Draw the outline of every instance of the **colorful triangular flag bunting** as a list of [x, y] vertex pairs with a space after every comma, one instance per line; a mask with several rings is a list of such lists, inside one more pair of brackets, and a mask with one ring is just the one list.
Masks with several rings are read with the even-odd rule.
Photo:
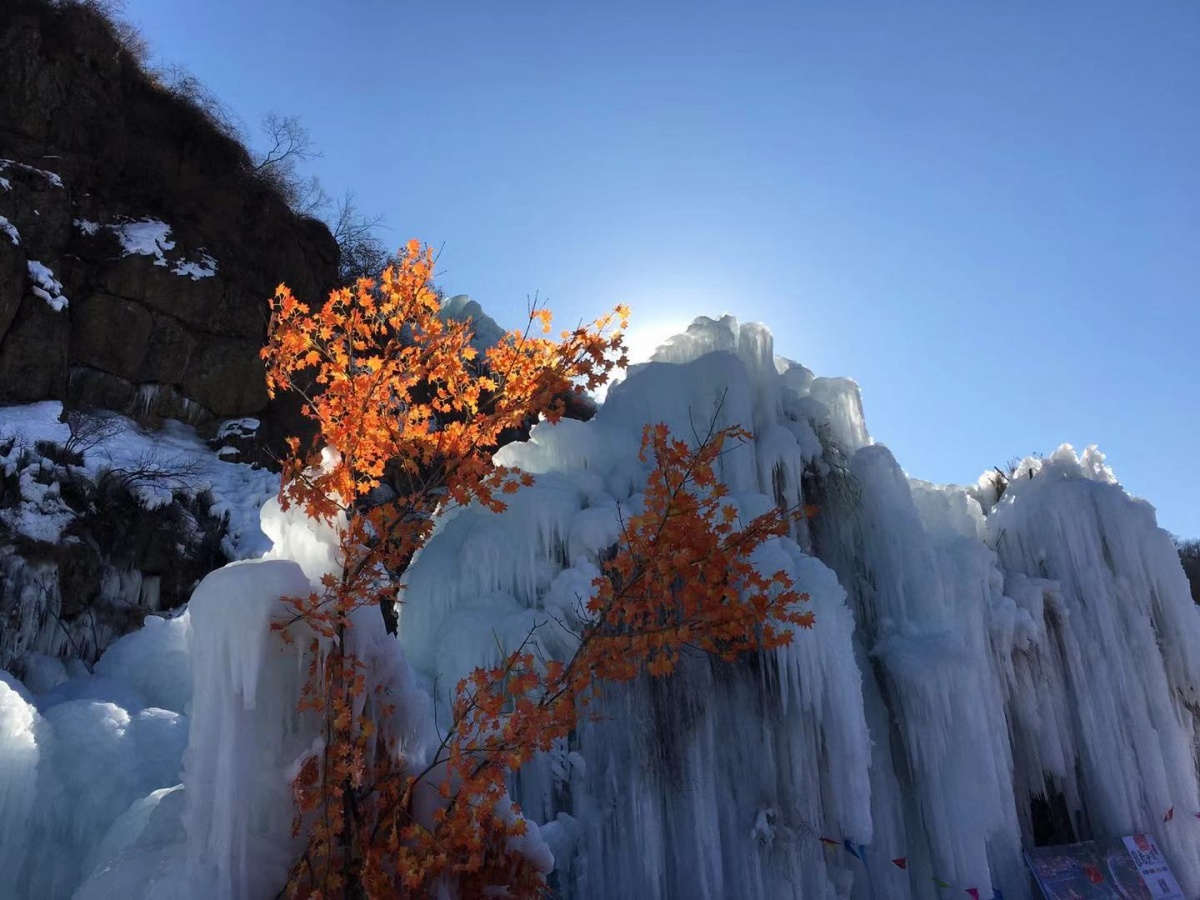
[[835, 846], [839, 846], [841, 842], [834, 839], [822, 836], [819, 839], [822, 844]]
[[968, 894], [975, 900], [979, 900], [979, 889], [975, 887], [965, 889]]
[[951, 886], [949, 884], [935, 877], [933, 877], [933, 883], [939, 888], [948, 888]]
[[892, 863], [896, 866], [901, 869], [906, 869], [907, 865], [907, 861], [905, 857], [892, 859]]
[[853, 856], [861, 860], [862, 858], [859, 852], [852, 843], [848, 837], [843, 842], [844, 848]]

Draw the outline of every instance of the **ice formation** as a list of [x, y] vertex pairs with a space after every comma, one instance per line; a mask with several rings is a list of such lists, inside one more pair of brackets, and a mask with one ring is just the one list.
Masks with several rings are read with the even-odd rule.
[[[186, 678], [187, 667], [169, 655], [168, 647], [179, 644], [187, 618], [163, 621], [146, 631], [129, 637], [134, 652], [114, 655], [103, 673], [82, 674], [35, 695], [0, 674], [0, 860], [4, 865], [0, 896], [20, 898], [68, 898], [89, 873], [89, 864], [114, 820], [147, 794], [178, 782], [179, 764], [187, 738], [187, 719], [182, 709], [167, 708], [189, 691], [171, 680]], [[151, 706], [145, 688], [149, 688], [163, 706]]]
[[217, 898], [269, 897], [283, 882], [297, 847], [291, 837], [292, 820], [288, 771], [314, 737], [300, 726], [294, 709], [305, 670], [295, 660], [297, 651], [284, 645], [270, 629], [272, 618], [283, 613], [278, 598], [305, 594], [312, 588], [299, 565], [289, 560], [244, 561], [216, 571], [202, 582], [189, 605], [193, 626], [191, 649], [194, 667], [208, 674], [197, 682], [192, 708], [194, 726], [185, 761], [185, 822], [191, 866]]
[[[636, 509], [644, 472], [635, 459], [641, 425], [664, 420], [678, 435], [738, 423], [759, 436], [755, 444], [724, 457], [722, 474], [740, 508], [752, 513], [774, 502], [816, 504], [819, 517], [774, 548], [770, 568], [786, 568], [811, 596], [818, 627], [756, 666], [731, 667], [696, 659], [676, 681], [609, 692], [604, 722], [583, 726], [574, 744], [520, 773], [513, 794], [543, 829], [557, 856], [555, 888], [572, 897], [936, 897], [944, 887], [1021, 898], [1031, 891], [1020, 850], [1038, 840], [1157, 831], [1187, 892], [1200, 890], [1200, 831], [1193, 719], [1200, 623], [1168, 536], [1155, 526], [1152, 509], [1122, 492], [1094, 449], [1026, 462], [1003, 496], [911, 481], [866, 429], [857, 387], [774, 357], [769, 332], [728, 318], [698, 321], [614, 387], [594, 421], [537, 425], [528, 443], [506, 446], [498, 458], [540, 477], [499, 516], [477, 509], [455, 510], [408, 572], [400, 635], [411, 660], [432, 684], [445, 684], [512, 647], [535, 627], [545, 653], [568, 653], [572, 639], [556, 624], [575, 615], [600, 553], [615, 540], [621, 510]], [[1067, 825], [1051, 836], [1034, 804], [1064, 809]], [[1171, 807], [1190, 811], [1162, 822]]]
[[[747, 517], [778, 503], [816, 505], [820, 513], [764, 549], [761, 566], [786, 570], [810, 597], [817, 624], [784, 649], [737, 665], [690, 657], [670, 682], [644, 681], [605, 693], [600, 717], [518, 774], [511, 793], [532, 821], [528, 851], [555, 865], [550, 885], [565, 898], [835, 898], [1031, 897], [1022, 847], [1140, 831], [1154, 832], [1188, 896], [1200, 894], [1200, 787], [1197, 783], [1197, 713], [1200, 709], [1200, 621], [1169, 536], [1156, 526], [1152, 507], [1125, 494], [1095, 448], [1024, 460], [1012, 476], [961, 489], [911, 480], [866, 428], [857, 386], [776, 357], [768, 331], [727, 318], [698, 320], [612, 388], [594, 420], [537, 424], [527, 442], [509, 445], [497, 457], [537, 476], [499, 515], [474, 507], [448, 510], [408, 572], [398, 643], [370, 610], [351, 631], [376, 680], [391, 686], [396, 714], [385, 726], [419, 760], [437, 740], [432, 716], [457, 678], [533, 634], [546, 655], [569, 655], [581, 602], [624, 517], [637, 509], [647, 470], [636, 458], [641, 426], [663, 420], [680, 436], [738, 423], [757, 439], [723, 456], [720, 473]], [[156, 619], [112, 647], [90, 675], [47, 657], [29, 668], [25, 686], [0, 675], [0, 873], [3, 898], [263, 898], [273, 896], [294, 850], [287, 782], [317, 735], [292, 703], [304, 662], [267, 630], [281, 594], [300, 593], [339, 562], [331, 533], [272, 501], [262, 507], [262, 531], [274, 549], [209, 575], [179, 619]], [[242, 522], [262, 497], [229, 492]]]

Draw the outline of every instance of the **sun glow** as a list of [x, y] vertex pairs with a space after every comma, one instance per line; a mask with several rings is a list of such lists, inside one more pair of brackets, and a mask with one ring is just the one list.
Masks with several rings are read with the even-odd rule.
[[[630, 323], [626, 333], [627, 355], [630, 365], [648, 362], [656, 349], [670, 338], [686, 331], [689, 320], [684, 318], [672, 318], [662, 317], [643, 319], [638, 316], [635, 308], [630, 318]], [[603, 402], [610, 386], [624, 380], [625, 370], [615, 370], [610, 382], [594, 392], [595, 400]]]
[[685, 319], [655, 319], [639, 322], [635, 316], [631, 317], [629, 330], [626, 335], [627, 355], [631, 364], [635, 364], [649, 361], [655, 350], [673, 336], [686, 331], [688, 323]]

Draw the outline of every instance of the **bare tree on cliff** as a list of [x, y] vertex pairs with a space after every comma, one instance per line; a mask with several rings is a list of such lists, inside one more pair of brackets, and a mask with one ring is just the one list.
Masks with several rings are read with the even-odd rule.
[[375, 233], [383, 221], [382, 215], [367, 215], [359, 209], [353, 192], [348, 190], [336, 207], [316, 176], [304, 177], [299, 173], [299, 165], [321, 156], [308, 130], [296, 117], [269, 113], [262, 121], [268, 147], [257, 159], [252, 170], [273, 186], [297, 213], [324, 219], [340, 250], [339, 283], [347, 285], [382, 271], [393, 256]]
[[272, 112], [264, 117], [262, 124], [269, 148], [256, 159], [252, 170], [275, 188], [294, 211], [302, 215], [317, 217], [330, 206], [331, 200], [316, 176], [303, 177], [297, 169], [300, 164], [320, 157], [321, 153], [315, 146], [309, 131], [296, 116], [285, 116]]
[[364, 213], [358, 208], [354, 192], [348, 191], [337, 205], [336, 214], [329, 222], [331, 231], [340, 251], [339, 269], [340, 283], [344, 285], [353, 285], [359, 278], [376, 276], [393, 261], [393, 254], [375, 232], [382, 226], [384, 216], [377, 214], [372, 216]]

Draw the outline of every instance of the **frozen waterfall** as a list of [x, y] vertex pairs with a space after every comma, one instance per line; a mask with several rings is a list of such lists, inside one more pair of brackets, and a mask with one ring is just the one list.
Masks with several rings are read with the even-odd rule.
[[[1168, 535], [1156, 527], [1151, 507], [1124, 494], [1095, 449], [1024, 462], [1001, 499], [986, 478], [969, 490], [910, 481], [885, 447], [872, 443], [853, 381], [816, 377], [803, 367], [775, 357], [768, 331], [727, 318], [698, 320], [615, 386], [593, 421], [537, 425], [528, 442], [503, 448], [500, 461], [538, 474], [538, 482], [499, 516], [472, 508], [450, 515], [409, 572], [401, 629], [405, 652], [431, 683], [449, 681], [499, 656], [493, 632], [511, 647], [539, 623], [538, 638], [549, 655], [568, 652], [571, 638], [555, 622], [569, 619], [646, 475], [635, 453], [642, 424], [665, 421], [677, 435], [736, 423], [754, 431], [759, 440], [724, 457], [722, 474], [740, 508], [752, 514], [773, 503], [814, 503], [820, 514], [774, 548], [769, 568], [786, 568], [812, 597], [816, 628], [770, 658], [736, 666], [694, 658], [676, 680], [609, 691], [603, 722], [584, 726], [570, 746], [521, 772], [513, 793], [551, 842], [557, 858], [555, 887], [568, 897], [772, 897], [935, 898], [948, 890], [1020, 898], [1032, 891], [1021, 856], [1023, 846], [1144, 830], [1158, 833], [1185, 891], [1200, 892], [1200, 821], [1194, 720], [1200, 621]], [[1057, 831], [1047, 831], [1050, 807], [1061, 813]], [[1162, 822], [1171, 807], [1188, 812]]]
[[[638, 503], [647, 472], [637, 453], [642, 425], [663, 421], [679, 436], [740, 424], [757, 437], [721, 458], [721, 473], [740, 512], [750, 517], [776, 504], [814, 504], [819, 513], [763, 549], [762, 566], [786, 570], [810, 597], [817, 623], [786, 648], [733, 665], [695, 656], [669, 682], [647, 679], [605, 692], [600, 717], [517, 774], [511, 791], [556, 859], [550, 886], [567, 898], [848, 898], [1030, 897], [1033, 889], [1021, 856], [1024, 847], [1145, 831], [1156, 835], [1187, 895], [1200, 896], [1200, 812], [1196, 714], [1200, 706], [1200, 619], [1175, 552], [1148, 504], [1126, 495], [1095, 448], [1024, 460], [1010, 478], [951, 488], [912, 480], [867, 430], [857, 386], [776, 357], [767, 329], [703, 317], [613, 387], [593, 420], [538, 424], [527, 441], [501, 449], [498, 460], [536, 475], [500, 515], [475, 507], [449, 510], [407, 573], [399, 643], [384, 634], [377, 614], [354, 630], [360, 654], [397, 700], [391, 730], [415, 759], [436, 743], [435, 716], [445, 715], [446, 686], [533, 634], [543, 654], [564, 657], [597, 567]], [[275, 558], [231, 564], [204, 579], [184, 617], [158, 620], [113, 645], [94, 673], [16, 680], [0, 674], [0, 899], [196, 898], [273, 897], [293, 852], [287, 779], [313, 744], [316, 730], [293, 712], [303, 660], [266, 629], [281, 594], [301, 592], [338, 562], [328, 534], [269, 502], [261, 515]], [[45, 659], [31, 673], [58, 671]]]

